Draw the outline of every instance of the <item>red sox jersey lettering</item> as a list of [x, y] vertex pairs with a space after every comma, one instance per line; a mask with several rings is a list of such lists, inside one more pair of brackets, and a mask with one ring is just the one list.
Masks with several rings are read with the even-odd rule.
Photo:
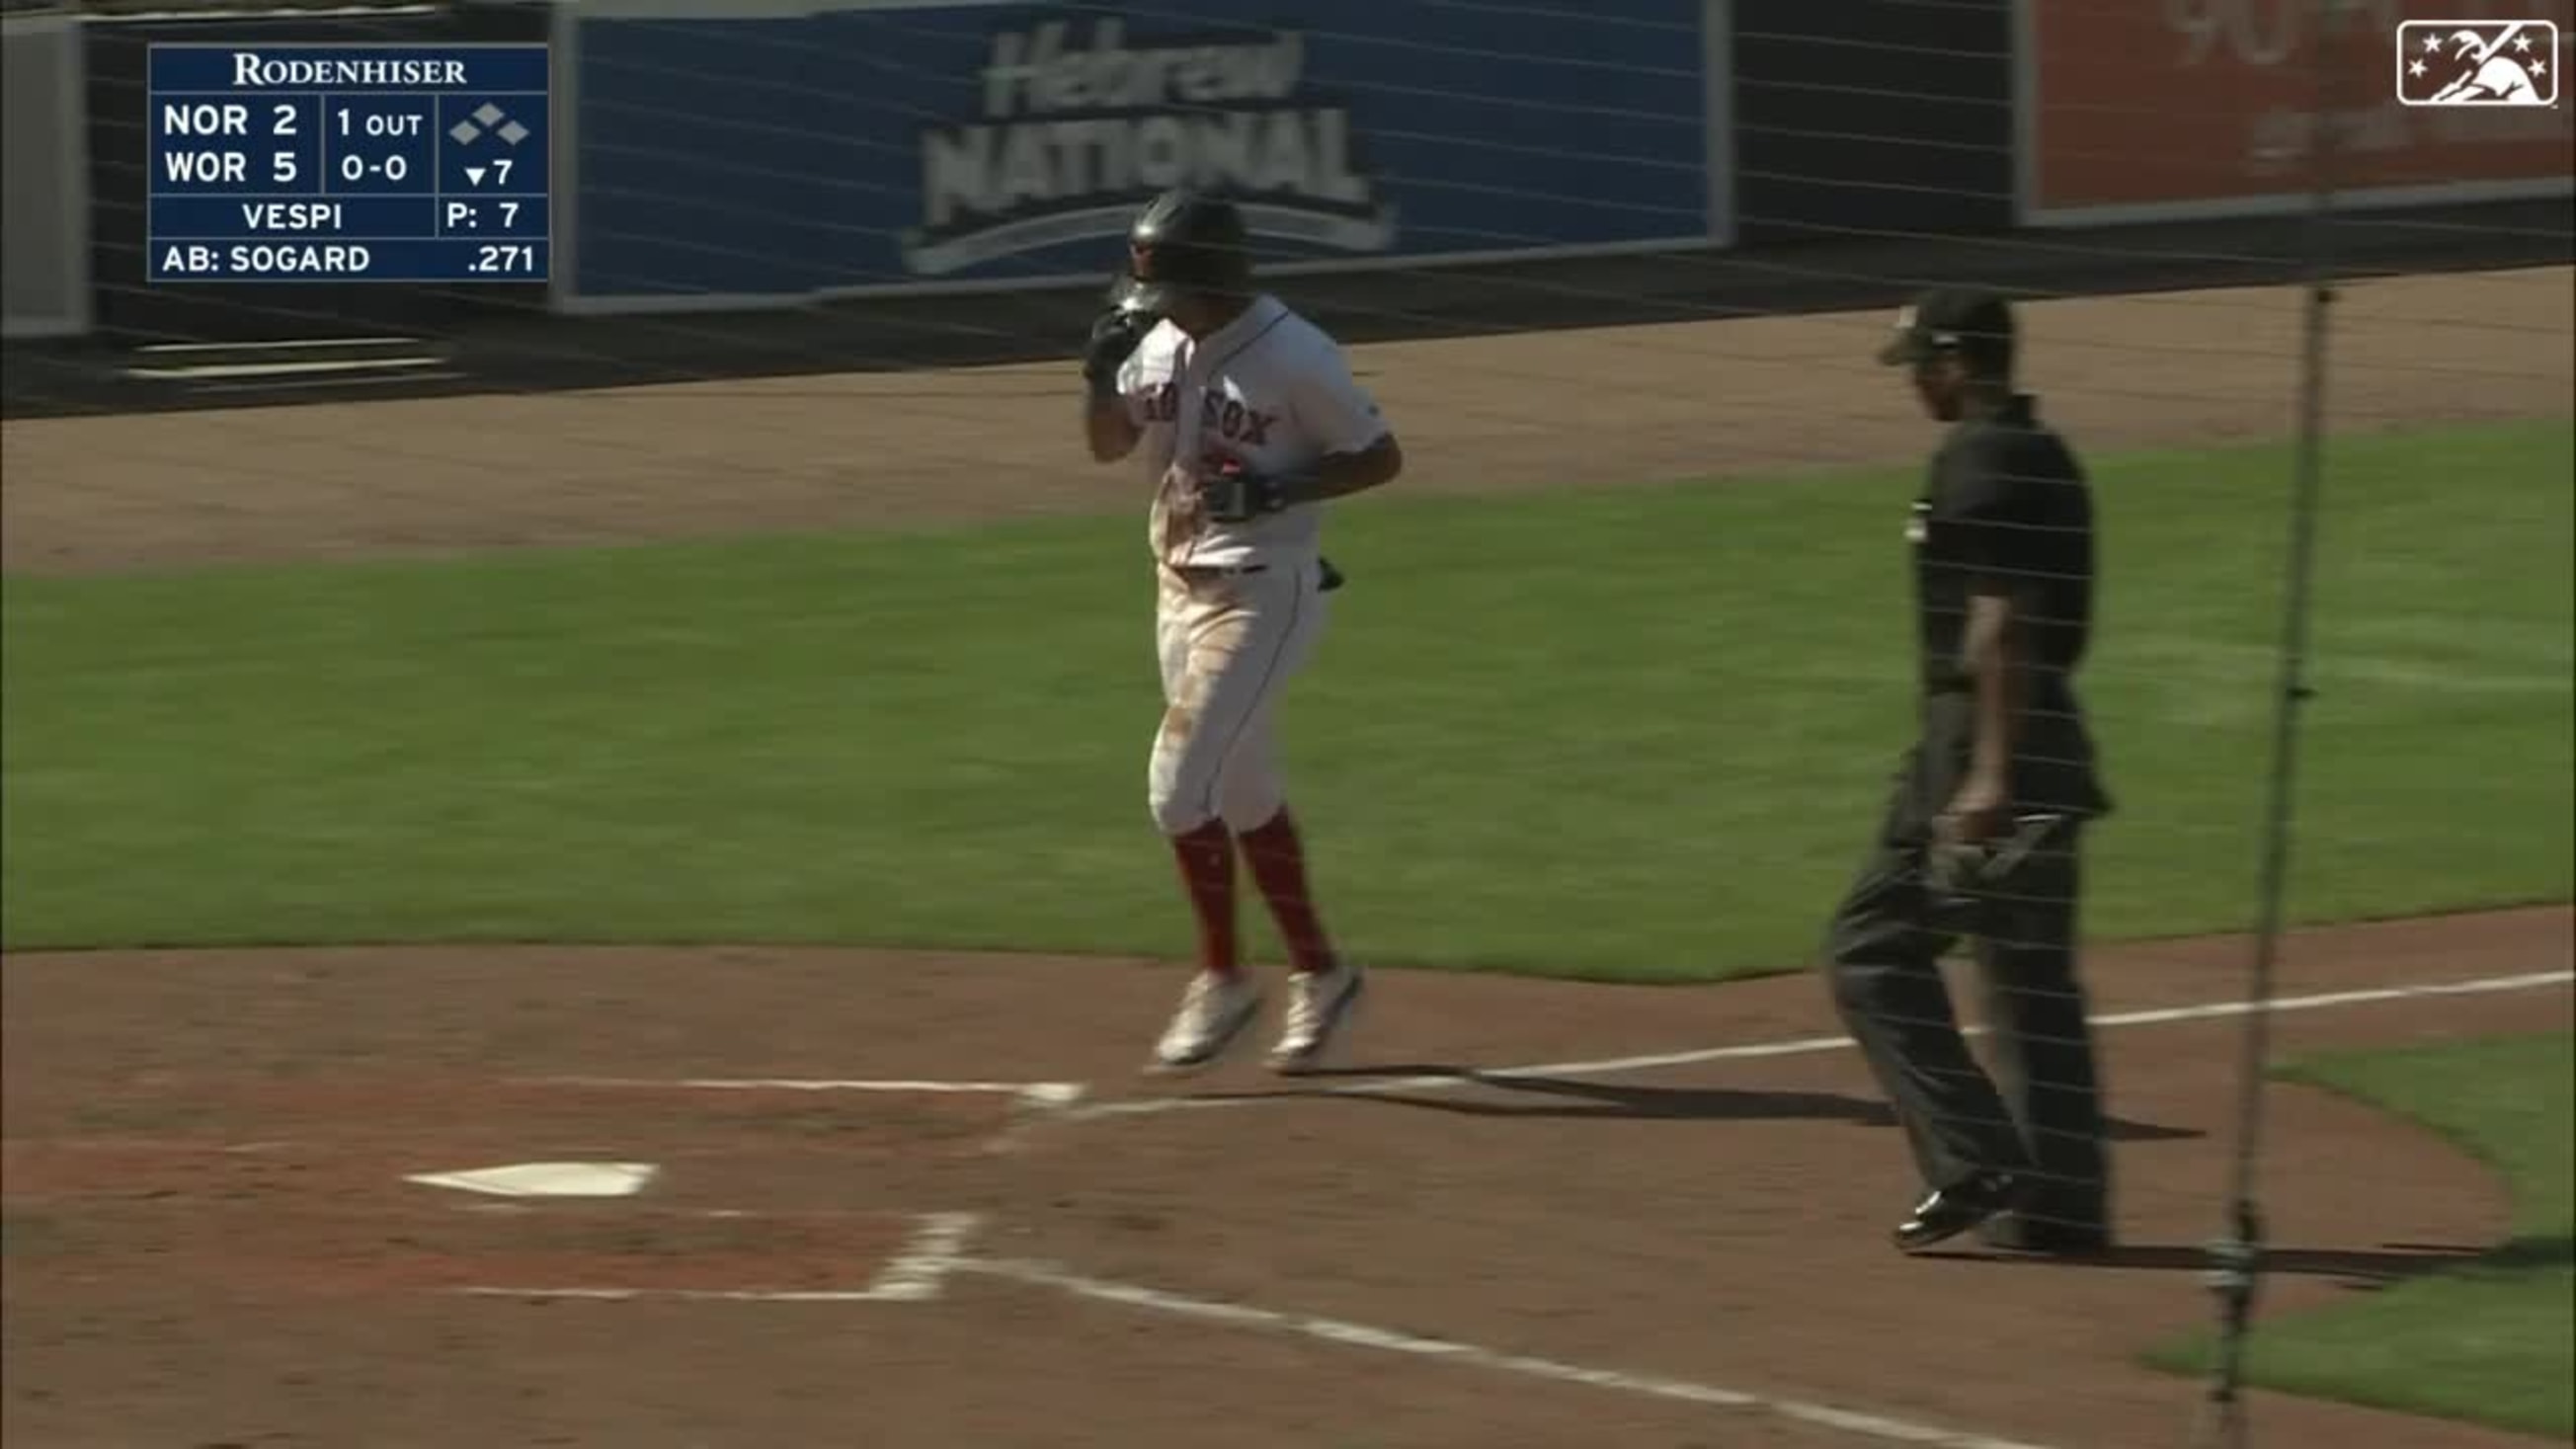
[[1168, 564], [1214, 567], [1313, 558], [1319, 543], [1320, 510], [1309, 504], [1234, 524], [1201, 519], [1180, 527], [1170, 516], [1173, 500], [1166, 485], [1173, 463], [1202, 474], [1230, 461], [1267, 474], [1295, 473], [1310, 468], [1327, 454], [1362, 451], [1386, 431], [1376, 404], [1353, 378], [1337, 343], [1275, 298], [1264, 295], [1225, 328], [1195, 341], [1166, 321], [1149, 333], [1122, 369], [1119, 382], [1133, 418], [1145, 432], [1138, 453], [1158, 492], [1149, 522], [1151, 547]]

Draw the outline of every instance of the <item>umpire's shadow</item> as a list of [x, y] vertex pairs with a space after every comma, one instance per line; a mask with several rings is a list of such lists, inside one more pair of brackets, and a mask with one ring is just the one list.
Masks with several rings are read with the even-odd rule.
[[[2262, 1270], [2268, 1274], [2329, 1280], [2344, 1288], [2368, 1292], [2432, 1274], [2465, 1270], [2500, 1271], [2565, 1267], [2571, 1260], [2571, 1241], [2563, 1235], [2518, 1238], [2486, 1247], [2456, 1244], [2387, 1243], [2375, 1248], [2264, 1247], [2261, 1257]], [[2086, 1267], [2135, 1270], [2208, 1272], [2213, 1266], [2207, 1247], [2187, 1244], [2122, 1244], [2098, 1253], [2053, 1257], [1967, 1247], [1934, 1250], [1918, 1256], [2044, 1267]]]
[[[1328, 1094], [1340, 1099], [1477, 1117], [1567, 1120], [1650, 1120], [1705, 1121], [1781, 1119], [1839, 1121], [1870, 1127], [1893, 1127], [1894, 1115], [1883, 1102], [1835, 1092], [1659, 1086], [1481, 1070], [1447, 1063], [1417, 1063], [1331, 1070], [1310, 1074], [1312, 1078], [1339, 1078], [1344, 1083]], [[1367, 1091], [1364, 1081], [1371, 1078], [1446, 1078], [1506, 1095], [1474, 1097], [1444, 1092], [1409, 1092], [1397, 1087]], [[2131, 1122], [2114, 1117], [2107, 1134], [2119, 1141], [2195, 1140], [2206, 1135], [2201, 1130]]]

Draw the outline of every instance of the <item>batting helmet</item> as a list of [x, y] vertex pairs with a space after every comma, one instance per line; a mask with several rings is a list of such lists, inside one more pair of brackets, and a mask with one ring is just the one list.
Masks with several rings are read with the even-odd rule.
[[1185, 188], [1163, 192], [1148, 204], [1130, 228], [1128, 273], [1111, 288], [1114, 305], [1156, 314], [1164, 314], [1178, 294], [1241, 294], [1248, 290], [1252, 271], [1244, 221], [1238, 206], [1225, 198]]

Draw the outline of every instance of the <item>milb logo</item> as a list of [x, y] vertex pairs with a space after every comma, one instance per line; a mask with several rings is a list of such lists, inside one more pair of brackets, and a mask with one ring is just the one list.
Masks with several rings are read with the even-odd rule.
[[2553, 107], [2559, 99], [2559, 30], [2551, 21], [2425, 20], [2401, 22], [2395, 36], [2397, 100], [2408, 107]]

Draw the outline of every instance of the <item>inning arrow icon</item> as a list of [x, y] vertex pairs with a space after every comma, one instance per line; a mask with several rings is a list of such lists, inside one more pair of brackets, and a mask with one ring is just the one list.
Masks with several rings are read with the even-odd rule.
[[470, 166], [463, 169], [471, 185], [479, 185], [487, 168], [476, 166]]

